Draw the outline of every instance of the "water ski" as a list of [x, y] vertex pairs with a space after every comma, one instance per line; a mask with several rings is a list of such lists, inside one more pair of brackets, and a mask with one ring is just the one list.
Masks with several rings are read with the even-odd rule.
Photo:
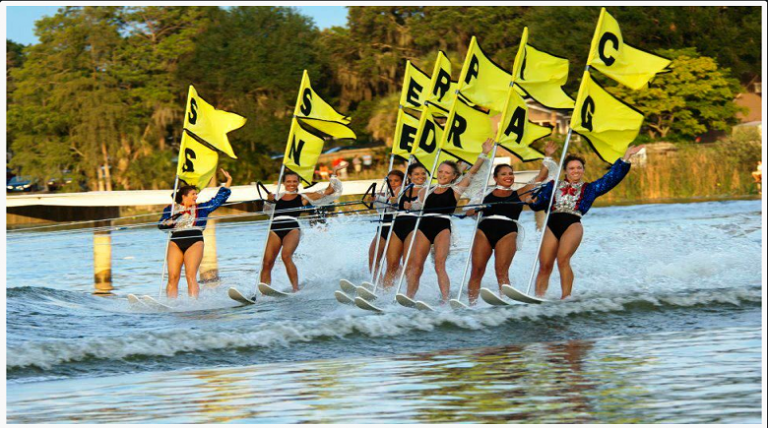
[[165, 310], [169, 311], [173, 309], [169, 306], [159, 302], [152, 297], [148, 295], [140, 296], [140, 300], [149, 307], [153, 309]]
[[142, 308], [147, 308], [147, 305], [142, 302], [138, 297], [133, 294], [127, 294], [127, 299], [130, 305], [135, 307]]
[[375, 288], [374, 284], [371, 283], [366, 281], [363, 281], [360, 287], [362, 287], [372, 292]]
[[416, 301], [415, 306], [416, 309], [424, 311], [434, 312], [435, 310], [430, 306], [429, 305], [422, 301]]
[[366, 310], [381, 313], [385, 312], [383, 310], [371, 304], [371, 303], [364, 299], [360, 297], [356, 297], [354, 300], [355, 305], [359, 308]]
[[349, 305], [354, 304], [354, 300], [349, 296], [345, 293], [339, 290], [334, 291], [334, 295], [336, 299], [339, 303]]
[[357, 287], [351, 282], [345, 279], [341, 279], [339, 282], [340, 287], [344, 293], [350, 294], [354, 295]]
[[502, 287], [502, 293], [508, 297], [514, 300], [525, 303], [536, 304], [540, 304], [548, 301], [534, 296], [530, 296], [517, 290], [510, 285], [504, 284]]
[[258, 290], [266, 296], [275, 297], [288, 297], [292, 294], [277, 290], [273, 288], [269, 285], [264, 283], [258, 283]]
[[410, 308], [415, 308], [416, 304], [416, 302], [412, 299], [403, 294], [398, 293], [396, 296], [396, 301], [401, 305]]
[[494, 306], [508, 306], [511, 304], [501, 299], [497, 294], [486, 288], [481, 288], [480, 293], [481, 298], [487, 303]]
[[450, 305], [454, 310], [469, 309], [469, 307], [460, 301], [456, 299], [451, 299], [449, 303], [450, 303]]
[[364, 284], [356, 288], [356, 291], [357, 295], [369, 301], [376, 300], [377, 296], [365, 286], [365, 282]]
[[228, 289], [228, 296], [232, 299], [243, 304], [256, 304], [255, 296], [252, 298], [248, 297], [237, 289], [233, 287]]

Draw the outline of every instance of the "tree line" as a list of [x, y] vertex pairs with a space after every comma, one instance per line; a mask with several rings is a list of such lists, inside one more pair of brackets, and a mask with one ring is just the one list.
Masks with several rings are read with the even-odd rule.
[[[154, 189], [172, 186], [187, 87], [193, 83], [201, 95], [215, 106], [248, 117], [246, 126], [230, 135], [239, 160], [222, 160], [240, 184], [270, 177], [277, 171], [270, 155], [282, 152], [303, 69], [308, 70], [318, 93], [351, 117], [359, 142], [387, 140], [392, 136], [404, 62], [407, 58], [429, 73], [439, 48], [453, 60], [455, 79], [472, 36], [476, 34], [484, 51], [505, 68], [511, 67], [523, 27], [529, 26], [531, 45], [571, 60], [571, 73], [565, 90], [575, 95], [600, 7], [436, 7], [404, 6], [349, 7], [347, 26], [319, 30], [310, 18], [289, 7], [66, 7], [36, 22], [37, 44], [26, 46], [7, 40], [7, 135], [11, 169], [44, 179], [65, 174], [95, 190], [100, 171], [106, 171], [113, 189]], [[741, 86], [761, 74], [760, 11], [758, 7], [613, 7], [609, 10], [621, 22], [624, 39], [634, 46], [674, 58], [674, 72], [660, 77], [646, 90], [631, 94], [617, 87], [611, 89], [646, 112], [646, 133], [652, 138], [683, 139], [712, 129], [726, 130], [736, 122], [737, 109], [732, 101]]]

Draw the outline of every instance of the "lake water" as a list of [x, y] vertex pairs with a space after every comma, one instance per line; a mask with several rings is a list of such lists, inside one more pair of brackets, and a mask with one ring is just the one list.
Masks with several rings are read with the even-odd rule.
[[[365, 281], [367, 248], [375, 226], [370, 217], [350, 216], [330, 220], [326, 231], [306, 227], [296, 260], [301, 276], [302, 292], [286, 300], [264, 298], [255, 306], [239, 306], [225, 296], [229, 285], [253, 290], [264, 236], [264, 223], [222, 223], [216, 227], [221, 284], [203, 290], [199, 301], [177, 300], [171, 313], [136, 309], [127, 304], [125, 294], [158, 293], [165, 235], [151, 227], [112, 232], [114, 296], [93, 295], [92, 234], [88, 231], [9, 233], [7, 248], [7, 421], [13, 423], [79, 422], [457, 422], [594, 422], [757, 423], [761, 422], [762, 374], [761, 201], [716, 202], [593, 208], [584, 219], [585, 238], [573, 261], [575, 274], [574, 301], [498, 308], [480, 304], [473, 310], [456, 312], [447, 307], [430, 314], [399, 307], [385, 297], [381, 304], [388, 312], [381, 315], [338, 304], [333, 297], [339, 278]], [[520, 217], [528, 235], [509, 272], [515, 286], [525, 288], [538, 238], [530, 211]], [[418, 298], [437, 304], [437, 279], [428, 261]], [[455, 294], [467, 255], [456, 250], [447, 260]], [[467, 247], [473, 224], [467, 219], [455, 221], [460, 247]], [[282, 265], [277, 263], [273, 283], [287, 285]], [[553, 275], [548, 297], [558, 298], [558, 275]], [[492, 272], [488, 272], [482, 286], [495, 287]]]

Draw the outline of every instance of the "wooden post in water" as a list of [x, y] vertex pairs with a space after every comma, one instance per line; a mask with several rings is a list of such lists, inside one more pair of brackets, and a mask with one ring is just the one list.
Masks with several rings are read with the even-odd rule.
[[96, 230], [94, 232], [93, 250], [94, 280], [95, 294], [110, 294], [113, 289], [112, 281], [111, 262], [111, 233], [109, 228], [112, 224], [111, 220], [95, 223]]
[[216, 224], [215, 220], [209, 219], [206, 227], [204, 231], [204, 235], [205, 245], [203, 258], [200, 269], [200, 283], [202, 284], [215, 282], [219, 281], [216, 246], [215, 228]]

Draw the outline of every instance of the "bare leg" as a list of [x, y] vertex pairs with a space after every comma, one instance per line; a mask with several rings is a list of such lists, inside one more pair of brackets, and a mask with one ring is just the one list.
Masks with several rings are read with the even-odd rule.
[[449, 253], [451, 241], [451, 230], [447, 229], [440, 232], [436, 237], [434, 242], [435, 250], [434, 259], [435, 257], [435, 269], [443, 302], [447, 302], [450, 297], [450, 279], [446, 270], [446, 261]]
[[386, 260], [387, 266], [384, 278], [383, 286], [384, 290], [389, 288], [393, 285], [394, 277], [400, 273], [401, 265], [401, 261], [403, 250], [403, 243], [393, 232], [387, 251]]
[[476, 303], [479, 293], [481, 282], [485, 272], [487, 264], [493, 252], [490, 243], [484, 233], [479, 229], [475, 236], [472, 252], [471, 271], [468, 288], [468, 297], [470, 305], [474, 305]]
[[549, 280], [553, 267], [559, 245], [559, 241], [548, 227], [545, 226], [544, 237], [539, 255], [539, 269], [536, 281], [536, 297], [543, 297], [547, 291]]
[[498, 283], [499, 291], [499, 295], [501, 295], [501, 286], [504, 284], [511, 284], [509, 278], [509, 270], [513, 259], [516, 253], [516, 246], [517, 232], [513, 232], [501, 238], [497, 243], [495, 250], [495, 272]]
[[185, 275], [188, 286], [188, 294], [190, 297], [197, 298], [199, 294], [199, 286], [197, 280], [197, 276], [198, 270], [203, 258], [204, 250], [204, 242], [197, 242], [190, 247], [184, 254], [184, 259]]
[[262, 268], [260, 274], [260, 282], [267, 284], [271, 284], [271, 274], [278, 254], [282, 245], [282, 242], [276, 233], [272, 231], [270, 231], [265, 253], [262, 264]]
[[560, 240], [560, 245], [557, 254], [557, 264], [561, 279], [562, 297], [563, 299], [570, 296], [572, 290], [574, 275], [570, 263], [571, 258], [578, 248], [583, 236], [583, 228], [581, 223], [574, 223], [565, 231]]
[[168, 280], [166, 290], [166, 296], [169, 298], [178, 298], [178, 286], [182, 265], [184, 261], [184, 255], [177, 245], [172, 240], [168, 247], [167, 257], [168, 275]]
[[418, 290], [420, 277], [423, 272], [423, 268], [431, 246], [430, 242], [421, 231], [416, 231], [416, 234], [412, 233], [408, 239], [410, 239], [415, 235], [415, 240], [408, 264], [406, 267], [407, 291], [406, 295], [410, 298], [413, 298]]
[[300, 231], [296, 229], [289, 232], [285, 237], [283, 241], [283, 247], [281, 257], [286, 269], [287, 274], [291, 283], [293, 291], [295, 292], [299, 291], [299, 282], [297, 269], [292, 259], [293, 255], [299, 244], [300, 240]]

